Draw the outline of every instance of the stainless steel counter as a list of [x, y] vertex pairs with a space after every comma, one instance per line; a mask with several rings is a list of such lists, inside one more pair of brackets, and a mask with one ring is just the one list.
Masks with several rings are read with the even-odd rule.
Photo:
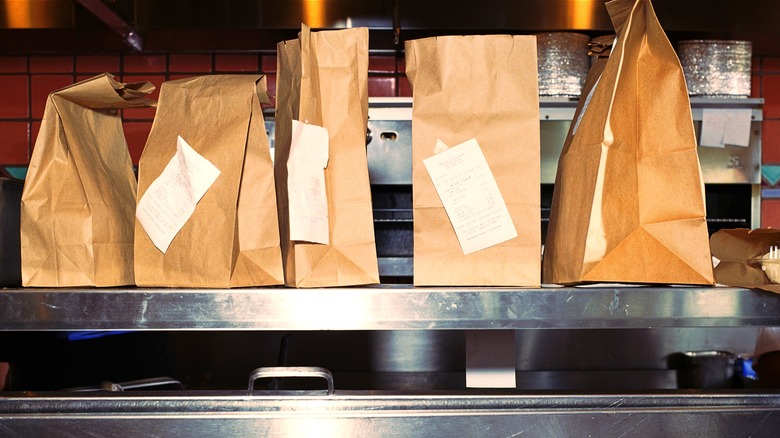
[[[594, 436], [774, 436], [780, 425], [780, 392], [771, 390], [655, 390], [633, 393], [624, 391], [605, 393], [505, 390], [477, 390], [341, 391], [336, 380], [336, 393], [328, 396], [324, 391], [253, 391], [172, 391], [107, 393], [40, 392], [0, 393], [0, 436], [404, 436]], [[419, 288], [386, 285], [369, 287], [314, 289], [267, 288], [220, 290], [114, 288], [110, 289], [8, 289], [0, 291], [0, 329], [5, 330], [366, 330], [402, 330], [406, 330], [555, 329], [680, 327], [732, 327], [780, 325], [780, 295], [755, 290], [721, 287], [634, 287], [618, 285], [574, 288]]]
[[725, 287], [640, 287], [620, 286], [564, 288], [416, 288], [409, 286], [384, 285], [371, 287], [308, 289], [272, 288], [216, 290], [212, 289], [143, 289], [131, 288], [97, 289], [8, 289], [0, 291], [0, 330], [389, 330], [650, 328], [655, 327], [734, 327], [780, 325], [780, 295], [763, 291]]
[[763, 437], [776, 436], [780, 423], [780, 397], [777, 393], [751, 394], [744, 393], [666, 392], [639, 395], [623, 394], [591, 395], [574, 394], [542, 395], [508, 393], [500, 394], [472, 391], [456, 394], [425, 394], [411, 395], [402, 393], [313, 395], [275, 394], [252, 397], [232, 394], [150, 395], [142, 396], [125, 394], [72, 397], [66, 394], [37, 395], [21, 394], [0, 397], [0, 436], [284, 436], [359, 437], [518, 436], [633, 436], [650, 437], [689, 436], [740, 436]]

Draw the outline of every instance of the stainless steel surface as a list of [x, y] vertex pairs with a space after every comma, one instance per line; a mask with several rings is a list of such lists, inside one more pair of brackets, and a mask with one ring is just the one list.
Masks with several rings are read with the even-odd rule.
[[761, 184], [761, 123], [763, 119], [763, 99], [708, 98], [698, 97], [691, 97], [692, 113], [697, 139], [701, 137], [701, 123], [704, 109], [710, 108], [731, 109], [752, 109], [752, 117], [749, 147], [727, 146], [722, 148], [704, 147], [699, 147], [698, 151], [705, 183], [741, 183], [752, 184], [757, 186]]
[[[338, 389], [365, 390], [450, 390], [465, 389], [465, 372], [466, 330], [435, 330], [298, 331], [290, 332], [266, 331], [179, 331], [171, 334], [183, 359], [176, 369], [183, 376], [193, 376], [185, 382], [190, 389], [240, 389], [246, 386], [245, 374], [255, 367], [275, 364], [292, 366], [315, 365], [332, 370]], [[516, 345], [517, 389], [590, 390], [643, 390], [676, 388], [676, 376], [669, 369], [669, 356], [675, 352], [695, 350], [727, 350], [741, 355], [752, 354], [756, 344], [758, 327], [666, 327], [647, 329], [529, 329], [515, 330]], [[281, 338], [287, 339], [283, 361], [278, 361]], [[297, 386], [300, 390], [321, 386], [315, 381]], [[296, 385], [297, 379], [279, 383]]]
[[332, 373], [327, 369], [319, 367], [262, 367], [254, 370], [250, 373], [248, 384], [248, 395], [253, 396], [255, 389], [255, 382], [260, 379], [275, 378], [290, 378], [313, 377], [321, 378], [325, 380], [327, 385], [327, 395], [334, 395], [334, 381]]
[[[678, 389], [676, 370], [617, 370], [537, 371], [516, 371], [515, 376], [517, 389], [524, 392], [539, 391], [561, 392], [566, 391], [579, 391], [591, 393], [618, 392], [632, 392], [637, 393], [650, 391]], [[355, 390], [370, 388], [374, 391], [410, 391], [417, 394], [434, 391], [461, 391], [470, 390], [466, 386], [466, 375], [465, 371], [401, 372], [372, 371], [362, 372], [334, 373], [335, 378], [341, 388]]]
[[[412, 151], [410, 123], [411, 118], [404, 120], [385, 120], [372, 118], [368, 124], [368, 128], [371, 140], [367, 146], [367, 157], [369, 170], [370, 184], [401, 185], [412, 185], [412, 172], [411, 161]], [[373, 111], [369, 110], [370, 118]]]
[[378, 267], [381, 276], [411, 276], [413, 272], [413, 261], [412, 257], [380, 257], [378, 260]]
[[10, 289], [0, 292], [0, 330], [348, 330], [471, 329], [585, 328], [701, 327], [780, 325], [780, 295], [755, 290], [721, 287], [624, 287], [617, 285], [594, 288], [543, 288], [539, 289], [491, 288], [419, 288], [386, 286], [324, 289], [288, 289], [284, 288], [211, 290], [197, 289]]
[[413, 437], [464, 436], [616, 436], [667, 437], [672, 436], [775, 437], [780, 426], [780, 396], [775, 392], [760, 394], [695, 392], [663, 392], [638, 395], [620, 393], [595, 395], [575, 394], [525, 395], [507, 391], [501, 394], [472, 391], [445, 394], [371, 393], [337, 393], [333, 396], [285, 394], [263, 397], [248, 397], [244, 395], [155, 393], [143, 396], [111, 395], [72, 398], [64, 394], [39, 395], [9, 394], [0, 399], [0, 430], [7, 436], [300, 436], [344, 437], [349, 436]]
[[[371, 184], [411, 184], [411, 98], [380, 98], [370, 100], [368, 127], [373, 137], [367, 148]], [[702, 112], [704, 108], [735, 109], [752, 109], [752, 117], [750, 142], [748, 147], [727, 146], [723, 148], [702, 147], [698, 149], [704, 181], [711, 184], [726, 183], [744, 183], [757, 185], [761, 183], [761, 122], [763, 118], [763, 99], [757, 98], [747, 99], [694, 97], [691, 100], [692, 115], [698, 140], [700, 135]], [[576, 99], [557, 97], [540, 97], [541, 139], [541, 184], [554, 184], [558, 161], [577, 103]], [[383, 140], [381, 133], [387, 134]]]
[[751, 221], [750, 228], [752, 229], [761, 228], [761, 186], [758, 184], [754, 184], [752, 187], [751, 204]]
[[639, 370], [665, 370], [669, 368], [669, 356], [675, 352], [697, 350], [726, 350], [742, 355], [751, 355], [755, 347], [758, 327], [672, 327], [637, 329], [544, 330], [540, 329], [516, 330], [516, 347], [517, 369], [521, 371], [589, 371]]

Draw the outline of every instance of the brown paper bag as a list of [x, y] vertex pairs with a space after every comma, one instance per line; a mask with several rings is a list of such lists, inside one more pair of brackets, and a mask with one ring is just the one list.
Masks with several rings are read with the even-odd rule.
[[780, 282], [780, 259], [776, 262], [767, 262], [762, 269], [762, 262], [756, 260], [765, 257], [771, 246], [780, 246], [780, 230], [770, 229], [726, 229], [715, 232], [710, 239], [712, 255], [720, 261], [714, 269], [715, 280], [719, 284], [741, 287], [762, 289], [780, 294], [780, 284], [773, 283], [766, 273], [770, 273], [776, 282]]
[[[534, 36], [450, 36], [408, 41], [406, 45], [406, 72], [413, 89], [412, 138], [413, 146], [414, 280], [414, 285], [483, 285], [534, 286], [540, 284], [541, 244], [540, 193], [540, 136], [536, 40]], [[476, 139], [495, 179], [517, 234], [515, 238], [466, 255], [423, 161], [432, 156], [438, 139], [451, 148], [470, 139]]]
[[[368, 63], [368, 32], [366, 28], [313, 32], [304, 25], [299, 39], [278, 43], [277, 94], [275, 136], [275, 171], [286, 285], [299, 287], [337, 286], [378, 283], [379, 280], [365, 142], [368, 107], [367, 77]], [[322, 244], [290, 240], [290, 226], [287, 164], [290, 152], [293, 119], [327, 128], [329, 139], [329, 159], [325, 173], [325, 185], [327, 190], [328, 230], [329, 244]]]
[[194, 212], [171, 242], [165, 254], [155, 246], [143, 226], [136, 219], [135, 256], [136, 283], [141, 286], [186, 287], [237, 287], [281, 284], [282, 270], [272, 164], [269, 146], [260, 103], [267, 101], [265, 76], [257, 75], [213, 75], [163, 82], [157, 113], [139, 164], [139, 201], [154, 180], [159, 177], [177, 150], [177, 136], [181, 136], [196, 152], [215, 165], [221, 173], [196, 206]]
[[560, 158], [543, 261], [543, 283], [613, 282], [713, 284], [713, 277], [705, 213], [703, 186], [689, 101], [683, 73], [677, 57], [657, 19], [649, 0], [613, 0], [606, 4], [617, 33], [617, 41], [608, 59], [591, 73]]
[[116, 286], [133, 284], [133, 229], [136, 183], [131, 160], [124, 135], [119, 109], [152, 106], [154, 102], [145, 98], [155, 87], [148, 83], [125, 84], [115, 81], [111, 75], [106, 73], [53, 92], [48, 97], [40, 130], [31, 159], [22, 195], [21, 230], [22, 280], [23, 286]]

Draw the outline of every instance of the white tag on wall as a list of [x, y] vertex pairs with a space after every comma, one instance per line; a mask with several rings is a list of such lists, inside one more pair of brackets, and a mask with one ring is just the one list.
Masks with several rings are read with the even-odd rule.
[[290, 233], [290, 240], [303, 241], [324, 244], [329, 244], [329, 223], [327, 190], [324, 171], [328, 163], [329, 135], [326, 128], [292, 120], [292, 140], [287, 164], [288, 174], [288, 190]]
[[[493, 175], [476, 139], [471, 139], [459, 145], [447, 149], [423, 161], [455, 231], [464, 254], [469, 254], [501, 243], [516, 237], [517, 233], [506, 205]], [[443, 150], [442, 145], [440, 139], [437, 143], [437, 150]]]
[[216, 180], [221, 171], [209, 161], [194, 150], [182, 137], [177, 137], [177, 151], [158, 178], [153, 181], [139, 201], [136, 212], [136, 216], [154, 244], [164, 254], [174, 238], [194, 212], [197, 204]]

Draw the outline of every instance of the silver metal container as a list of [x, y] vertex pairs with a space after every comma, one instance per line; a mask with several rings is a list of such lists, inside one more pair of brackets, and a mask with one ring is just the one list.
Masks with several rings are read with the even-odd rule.
[[579, 97], [590, 65], [590, 59], [588, 55], [588, 44], [590, 40], [589, 36], [584, 34], [567, 32], [537, 33], [537, 50], [538, 62], [539, 94], [543, 96]]
[[751, 71], [752, 43], [748, 41], [724, 40], [688, 40], [678, 42], [678, 55], [683, 68], [687, 84], [689, 95], [694, 96], [737, 97], [742, 98], [749, 97], [751, 92]]
[[688, 351], [671, 355], [670, 360], [672, 367], [677, 369], [678, 388], [693, 389], [733, 388], [734, 370], [737, 354], [725, 351]]

